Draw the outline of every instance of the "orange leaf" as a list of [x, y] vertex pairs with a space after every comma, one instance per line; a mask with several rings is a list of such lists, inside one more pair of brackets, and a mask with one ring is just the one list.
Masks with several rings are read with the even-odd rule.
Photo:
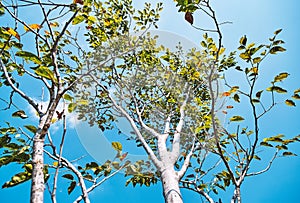
[[9, 27], [6, 27], [5, 30], [10, 34], [15, 37], [20, 41], [20, 35], [13, 29]]
[[83, 5], [83, 0], [73, 0], [73, 3], [76, 4], [77, 3]]
[[59, 26], [58, 22], [50, 22], [50, 26], [53, 27], [58, 27]]
[[29, 25], [27, 26], [29, 27], [25, 26], [24, 25], [24, 29], [27, 33], [30, 29], [28, 28], [35, 29], [40, 29], [43, 27], [41, 25], [37, 24], [33, 24]]
[[122, 154], [119, 159], [121, 160], [119, 161], [123, 161], [126, 157], [128, 154], [128, 152], [127, 152], [123, 154]]
[[231, 109], [235, 107], [232, 106], [230, 105], [225, 107], [228, 109]]
[[227, 111], [223, 110], [222, 112], [223, 114], [227, 114]]
[[188, 12], [186, 12], [185, 15], [185, 20], [191, 24], [193, 24], [193, 20], [194, 21], [192, 13]]
[[230, 96], [230, 92], [225, 92], [221, 95], [224, 97], [226, 97]]

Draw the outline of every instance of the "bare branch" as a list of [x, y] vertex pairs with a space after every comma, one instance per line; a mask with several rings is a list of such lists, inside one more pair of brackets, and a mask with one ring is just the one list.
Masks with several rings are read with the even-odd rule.
[[[120, 167], [120, 168], [109, 175], [105, 177], [100, 181], [98, 183], [94, 184], [90, 187], [87, 189], [87, 193], [91, 192], [92, 191], [100, 185], [104, 183], [104, 182], [118, 173], [127, 165], [124, 165]], [[73, 203], [79, 203], [82, 199], [83, 198], [82, 195], [78, 197]]]
[[[54, 203], [56, 203], [56, 196], [57, 184], [59, 171], [59, 167], [61, 164], [61, 160], [63, 149], [65, 139], [66, 131], [67, 133], [66, 120], [66, 116], [64, 113], [63, 118], [63, 130], [62, 137], [61, 139], [59, 152], [58, 157], [58, 162], [53, 181], [53, 189], [51, 194], [51, 198]], [[63, 109], [65, 109], [64, 107]]]
[[182, 166], [179, 172], [178, 171], [178, 176], [180, 180], [183, 177], [187, 170], [189, 166], [191, 159], [191, 158], [194, 153], [194, 151], [198, 148], [194, 146], [196, 145], [195, 144], [196, 136], [194, 136], [192, 147], [189, 153], [186, 157]]
[[[90, 201], [88, 197], [88, 193], [86, 187], [83, 176], [80, 172], [81, 171], [78, 171], [74, 165], [65, 158], [61, 156], [60, 159], [61, 157], [62, 164], [73, 172], [77, 177], [80, 184], [81, 189], [82, 193], [82, 197], [85, 203], [90, 203]], [[52, 155], [52, 154], [45, 150], [43, 151], [50, 157], [55, 160], [58, 160], [59, 158], [60, 157], [56, 154], [57, 155]]]
[[2, 60], [0, 60], [0, 66], [4, 73], [4, 75], [8, 82], [10, 87], [23, 98], [40, 114], [41, 114], [43, 113], [39, 110], [38, 106], [39, 105], [35, 103], [34, 100], [27, 95], [17, 87], [14, 85], [9, 75], [8, 74], [6, 66], [4, 65]]
[[270, 169], [272, 164], [273, 164], [274, 161], [277, 157], [279, 150], [277, 149], [273, 156], [269, 162], [269, 163], [266, 168], [260, 171], [247, 174], [245, 175], [248, 176], [254, 176], [259, 175], [266, 172]]
[[110, 94], [110, 93], [104, 85], [98, 82], [94, 77], [95, 76], [90, 74], [90, 76], [94, 81], [98, 85], [106, 92], [109, 98], [113, 105], [118, 111], [122, 113], [122, 115], [126, 117], [126, 118], [130, 123], [130, 124], [138, 138], [141, 142], [148, 155], [149, 155], [151, 159], [156, 166], [158, 168], [162, 168], [162, 164], [161, 161], [159, 161], [153, 151], [149, 146], [142, 135], [140, 131], [136, 125], [135, 122], [127, 112], [120, 106], [117, 103]]
[[180, 138], [182, 129], [184, 124], [185, 114], [185, 110], [187, 103], [190, 98], [190, 93], [191, 87], [188, 87], [188, 84], [185, 84], [185, 88], [186, 92], [184, 92], [185, 96], [184, 100], [180, 107], [180, 119], [176, 127], [176, 131], [175, 131], [173, 140], [172, 145], [172, 160], [174, 164], [177, 160], [180, 153]]

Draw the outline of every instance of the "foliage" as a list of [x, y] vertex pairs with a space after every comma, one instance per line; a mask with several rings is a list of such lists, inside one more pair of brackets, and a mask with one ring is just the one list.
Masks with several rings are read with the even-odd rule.
[[[75, 85], [93, 70], [87, 69], [85, 58], [90, 55], [90, 49], [104, 45], [109, 45], [111, 39], [120, 36], [126, 36], [132, 26], [131, 22], [134, 17], [136, 24], [135, 30], [143, 30], [149, 25], [156, 25], [161, 7], [160, 3], [155, 10], [148, 3], [143, 10], [135, 12], [131, 0], [121, 1], [116, 0], [104, 2], [98, 1], [76, 1], [71, 4], [37, 1], [12, 2], [0, 2], [0, 10], [1, 18], [8, 22], [0, 28], [0, 44], [1, 66], [0, 86], [3, 91], [7, 91], [8, 95], [1, 95], [1, 101], [8, 105], [3, 109], [4, 113], [11, 113], [12, 120], [8, 127], [1, 127], [1, 144], [0, 167], [14, 163], [20, 164], [24, 170], [17, 173], [1, 187], [12, 187], [32, 179], [31, 202], [43, 201], [44, 186], [43, 177], [49, 186], [52, 202], [56, 202], [57, 180], [61, 177], [69, 181], [68, 194], [72, 193], [78, 184], [81, 189], [81, 193], [76, 201], [82, 200], [89, 202], [88, 193], [129, 164], [125, 162], [126, 154], [118, 154], [116, 161], [108, 161], [101, 165], [94, 162], [81, 164], [80, 162], [76, 163], [77, 167], [63, 155], [63, 148], [68, 129], [67, 124], [67, 119], [78, 107], [87, 106], [88, 101], [84, 99], [77, 100], [74, 96], [76, 92]], [[19, 13], [30, 10], [41, 14], [35, 19], [22, 19]], [[50, 132], [52, 125], [62, 126], [61, 136], [52, 136]], [[35, 93], [25, 87], [28, 82], [35, 87]], [[109, 62], [111, 58], [101, 58], [103, 65]], [[69, 169], [69, 173], [62, 173], [62, 168]], [[34, 98], [37, 96], [36, 92], [41, 92], [40, 99]], [[37, 113], [32, 116], [30, 108]], [[87, 46], [81, 46], [86, 39]], [[44, 161], [44, 153], [48, 155]], [[85, 187], [88, 182], [90, 187]]]
[[[300, 141], [300, 136], [282, 135], [262, 135], [260, 128], [260, 120], [278, 105], [284, 102], [287, 106], [295, 107], [300, 93], [299, 89], [294, 90], [291, 96], [282, 98], [289, 92], [281, 85], [289, 76], [289, 72], [281, 72], [271, 79], [269, 87], [258, 88], [262, 74], [262, 63], [267, 57], [286, 51], [283, 40], [277, 38], [282, 29], [277, 30], [266, 44], [249, 43], [247, 36], [240, 37], [238, 49], [228, 53], [222, 45], [222, 34], [218, 20], [208, 0], [175, 0], [179, 12], [185, 12], [185, 18], [194, 28], [204, 32], [200, 50], [192, 49], [187, 52], [183, 50], [179, 43], [175, 51], [169, 49], [156, 43], [156, 37], [146, 32], [152, 27], [156, 28], [162, 8], [162, 2], [153, 7], [147, 2], [141, 11], [134, 8], [131, 0], [112, 0], [107, 2], [87, 0], [75, 0], [71, 4], [28, 1], [15, 5], [0, 1], [0, 16], [8, 22], [0, 26], [0, 43], [1, 66], [0, 89], [9, 93], [0, 98], [8, 106], [1, 110], [14, 118], [0, 127], [0, 168], [12, 164], [18, 164], [22, 171], [17, 171], [7, 182], [3, 183], [2, 188], [12, 187], [32, 179], [32, 185], [37, 186], [34, 181], [42, 179], [40, 187], [44, 188], [45, 183], [50, 184], [51, 201], [56, 203], [57, 178], [65, 179], [68, 185], [66, 192], [72, 194], [78, 184], [81, 190], [75, 202], [84, 201], [89, 202], [88, 193], [112, 176], [123, 169], [128, 180], [125, 184], [149, 186], [163, 181], [164, 195], [167, 203], [166, 171], [174, 173], [172, 178], [177, 180], [176, 186], [195, 191], [204, 197], [210, 203], [214, 202], [212, 192], [218, 194], [220, 190], [233, 189], [232, 202], [241, 202], [241, 193], [240, 189], [245, 178], [261, 174], [269, 170], [275, 158], [282, 156], [297, 156], [289, 148], [290, 144]], [[67, 118], [78, 112], [78, 119], [89, 122], [91, 126], [96, 125], [103, 131], [113, 129], [118, 117], [126, 117], [134, 131], [127, 141], [134, 141], [138, 147], [143, 147], [151, 160], [141, 160], [131, 164], [120, 142], [112, 142], [112, 148], [116, 150], [116, 157], [101, 164], [94, 162], [82, 163], [78, 161], [74, 163], [62, 154], [67, 129]], [[211, 18], [214, 29], [206, 29], [193, 26], [193, 17], [199, 10]], [[37, 6], [42, 15], [38, 23], [32, 19], [24, 21], [19, 15], [20, 11], [27, 8], [31, 9]], [[250, 115], [231, 113], [231, 109], [236, 108], [241, 103], [248, 103]], [[231, 79], [231, 72], [240, 73], [245, 79], [246, 85]], [[52, 136], [49, 130], [54, 125], [59, 125], [63, 128], [60, 136]], [[28, 80], [41, 94], [39, 99], [24, 85]], [[259, 149], [272, 150], [273, 156], [269, 159], [261, 155]], [[228, 126], [224, 125], [219, 117], [220, 113], [231, 115], [225, 122]], [[253, 169], [258, 162], [267, 166], [257, 171]], [[223, 82], [227, 89], [221, 93], [219, 88]], [[26, 105], [31, 107], [37, 114], [32, 116]], [[27, 118], [36, 116], [34, 123]], [[217, 33], [215, 38], [206, 32]], [[27, 104], [19, 105], [19, 98]], [[44, 163], [43, 152], [48, 156]]]

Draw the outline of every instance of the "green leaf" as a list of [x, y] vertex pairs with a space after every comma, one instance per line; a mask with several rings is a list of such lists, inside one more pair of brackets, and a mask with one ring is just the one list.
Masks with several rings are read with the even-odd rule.
[[239, 56], [241, 59], [248, 60], [252, 57], [248, 56], [250, 55], [246, 53], [241, 53]]
[[261, 160], [261, 158], [259, 156], [255, 155], [252, 157], [257, 160]]
[[63, 97], [65, 100], [72, 102], [73, 101], [73, 97], [68, 94], [64, 94]]
[[34, 54], [30, 52], [24, 51], [18, 51], [16, 54], [16, 56], [18, 56], [22, 58], [26, 61], [31, 61], [36, 64], [40, 65], [42, 63], [38, 56], [37, 56]]
[[74, 189], [76, 185], [76, 181], [72, 181], [70, 184], [70, 186], [68, 188], [68, 194], [71, 194]]
[[238, 102], [239, 104], [240, 102], [240, 98], [238, 94], [235, 94], [233, 97], [234, 101]]
[[282, 143], [283, 141], [281, 138], [285, 136], [282, 134], [281, 134], [267, 138], [265, 138], [264, 137], [263, 142], [270, 142], [268, 141], [273, 142], [278, 142]]
[[35, 126], [31, 125], [25, 125], [24, 127], [31, 132], [35, 134], [37, 132], [37, 128]]
[[276, 45], [282, 44], [286, 43], [282, 40], [277, 40], [273, 42], [273, 45]]
[[268, 88], [265, 90], [270, 91], [276, 91], [278, 93], [287, 93], [287, 90], [284, 89], [280, 87], [276, 86], [272, 86]]
[[99, 165], [95, 162], [89, 162], [91, 163], [87, 163], [86, 166], [86, 170], [90, 170], [90, 169], [94, 170], [99, 168]]
[[240, 41], [239, 41], [241, 45], [245, 46], [247, 42], [247, 38], [245, 34], [244, 36], [240, 38]]
[[112, 165], [117, 171], [120, 167], [120, 163], [115, 161], [116, 162], [112, 162]]
[[259, 90], [256, 94], [256, 96], [259, 100], [263, 91], [262, 89], [260, 92]]
[[72, 174], [65, 174], [61, 177], [63, 177], [70, 180], [74, 180], [74, 178]]
[[274, 34], [277, 35], [283, 30], [281, 29], [279, 29], [275, 31]]
[[4, 7], [1, 6], [0, 9], [0, 16], [4, 15], [5, 14], [5, 10]]
[[14, 112], [12, 115], [12, 117], [16, 117], [24, 119], [28, 118], [28, 117], [23, 110], [21, 110]]
[[295, 94], [291, 97], [294, 99], [300, 100], [298, 99], [300, 99], [300, 95], [299, 94]]
[[54, 82], [56, 82], [57, 81], [55, 77], [54, 76], [53, 70], [52, 72], [48, 67], [44, 66], [40, 66], [36, 69], [35, 70], [35, 74], [42, 77], [53, 81]]
[[280, 150], [287, 150], [289, 148], [287, 146], [283, 145], [277, 145], [276, 148]]
[[298, 90], [297, 88], [294, 92], [294, 94], [300, 93], [300, 87]]
[[112, 142], [112, 146], [114, 150], [115, 149], [117, 151], [122, 151], [122, 144], [119, 142]]
[[261, 101], [258, 99], [252, 99], [252, 101], [251, 99], [252, 103], [259, 103]]
[[263, 146], [269, 147], [273, 147], [274, 146], [266, 142], [261, 142], [260, 145]]
[[206, 45], [205, 41], [201, 41], [201, 45], [203, 48], [207, 48], [207, 43]]
[[26, 171], [27, 172], [22, 172], [17, 174], [12, 177], [10, 181], [7, 181], [3, 186], [2, 184], [2, 188], [7, 188], [15, 186], [31, 179], [31, 173], [29, 173]]
[[288, 98], [285, 102], [286, 105], [291, 106], [296, 106], [295, 102], [291, 100], [288, 100]]
[[257, 57], [253, 59], [253, 63], [255, 64], [260, 62], [261, 61], [261, 57]]
[[68, 106], [68, 112], [71, 113], [76, 109], [77, 105], [76, 103], [70, 103]]
[[77, 102], [75, 103], [83, 105], [88, 105], [89, 103], [89, 101], [88, 100], [80, 99], [75, 101]]
[[234, 116], [230, 118], [230, 121], [235, 122], [239, 122], [245, 120], [242, 116]]
[[278, 74], [280, 75], [275, 76], [274, 81], [274, 82], [278, 82], [282, 81], [288, 77], [289, 75], [290, 74], [285, 72], [283, 73]]
[[283, 152], [283, 154], [281, 155], [286, 156], [297, 156], [297, 155], [291, 152]]
[[277, 54], [277, 52], [282, 52], [286, 51], [286, 49], [280, 46], [275, 46], [270, 49], [270, 54]]
[[255, 46], [255, 43], [252, 43], [248, 44], [246, 48], [248, 49], [246, 50], [248, 50]]
[[72, 21], [72, 25], [75, 25], [80, 23], [84, 21], [85, 19], [86, 18], [82, 15], [78, 15], [80, 16], [76, 16]]

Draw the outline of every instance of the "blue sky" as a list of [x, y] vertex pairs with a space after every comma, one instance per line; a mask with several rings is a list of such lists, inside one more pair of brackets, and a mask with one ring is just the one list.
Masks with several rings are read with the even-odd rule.
[[[225, 1], [215, 1], [216, 12], [220, 22], [225, 21], [230, 21], [234, 23], [222, 26], [224, 40], [224, 44], [228, 51], [233, 50], [238, 47], [238, 42], [240, 37], [246, 34], [249, 41], [264, 43], [272, 36], [273, 32], [279, 28], [284, 28], [279, 37], [286, 42], [285, 47], [288, 52], [271, 57], [263, 63], [263, 68], [260, 86], [265, 87], [273, 77], [280, 72], [288, 72], [292, 75], [281, 85], [287, 89], [292, 90], [300, 87], [299, 78], [300, 78], [299, 55], [299, 40], [300, 18], [299, 7], [300, 9], [300, 2], [296, 0], [281, 1], [279, 0], [256, 0], [248, 1], [229, 0]], [[298, 194], [300, 187], [298, 186], [300, 179], [299, 171], [300, 167], [300, 161], [299, 157], [290, 157], [286, 158], [280, 158], [275, 161], [270, 171], [265, 174], [247, 179], [242, 187], [242, 197], [244, 203], [264, 203], [299, 202]], [[139, 202], [163, 202], [161, 185], [158, 184], [149, 188], [143, 187], [132, 188], [132, 186], [124, 187], [125, 179], [123, 174], [119, 174], [112, 179], [102, 185], [90, 195], [92, 202], [128, 202], [132, 203]], [[275, 135], [281, 133], [291, 137], [300, 134], [300, 123], [299, 118], [300, 112], [299, 101], [296, 108], [287, 107], [283, 104], [280, 105], [264, 118], [261, 123], [261, 132], [267, 136]], [[184, 13], [178, 13], [173, 1], [164, 0], [164, 8], [159, 25], [159, 29], [177, 34], [192, 41], [198, 45], [201, 40], [202, 33], [191, 27], [188, 23], [184, 21]], [[0, 197], [1, 202], [24, 202], [29, 201], [29, 182], [16, 187], [4, 190], [0, 189]], [[67, 137], [65, 152], [70, 157], [75, 158], [88, 153], [83, 147], [75, 130], [71, 130]], [[16, 166], [0, 167], [0, 182], [1, 184], [9, 178], [13, 173]], [[200, 198], [197, 194], [184, 190], [182, 191], [185, 202], [190, 203], [202, 202]], [[75, 195], [71, 195], [68, 199], [66, 192], [66, 185], [58, 195], [59, 202], [70, 202], [75, 199]], [[195, 13], [194, 16], [196, 26], [206, 27], [210, 25], [208, 21], [202, 16]], [[220, 194], [224, 198], [224, 202], [228, 202], [232, 194], [231, 189]], [[290, 147], [290, 150], [300, 155], [300, 146], [296, 144]], [[233, 82], [239, 82], [240, 78], [233, 74], [229, 80]], [[247, 114], [241, 106], [235, 109], [236, 113]], [[142, 1], [134, 0], [134, 5], [141, 6]], [[5, 121], [6, 115], [1, 114], [1, 122]], [[263, 163], [257, 162], [257, 167], [264, 167]], [[0, 96], [6, 93], [0, 88]], [[45, 191], [47, 202], [49, 202], [48, 193]], [[93, 160], [93, 157], [87, 157], [88, 160]], [[5, 26], [5, 22], [1, 22], [1, 26]], [[151, 2], [160, 2], [158, 1], [148, 1]]]

